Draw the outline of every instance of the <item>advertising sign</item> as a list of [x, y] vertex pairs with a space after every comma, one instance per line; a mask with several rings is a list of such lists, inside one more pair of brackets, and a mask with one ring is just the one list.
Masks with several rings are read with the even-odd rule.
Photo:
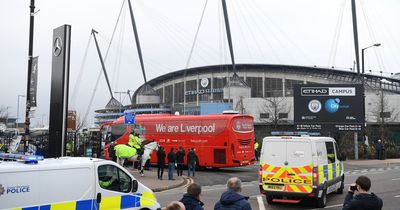
[[330, 84], [328, 85], [316, 84], [308, 85], [294, 85], [294, 120], [297, 130], [324, 130], [326, 129], [338, 131], [361, 131], [365, 120], [364, 114], [363, 85]]
[[38, 57], [34, 57], [32, 58], [31, 69], [32, 69], [30, 77], [31, 78], [30, 83], [30, 87], [29, 91], [30, 97], [30, 107], [36, 107], [37, 105], [37, 87], [38, 69]]
[[124, 112], [124, 124], [129, 125], [134, 125], [135, 123], [135, 116], [134, 112]]

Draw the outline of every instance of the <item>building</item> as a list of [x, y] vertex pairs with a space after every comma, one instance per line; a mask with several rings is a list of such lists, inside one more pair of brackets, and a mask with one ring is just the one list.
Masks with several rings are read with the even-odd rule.
[[[135, 92], [132, 97], [132, 105], [125, 106], [120, 114], [127, 109], [136, 109], [140, 113], [180, 112], [182, 114], [203, 114], [220, 113], [224, 110], [231, 109], [254, 116], [256, 125], [271, 125], [275, 119], [279, 119], [279, 124], [292, 126], [294, 116], [293, 95], [293, 85], [298, 84], [351, 84], [360, 83], [361, 79], [360, 75], [350, 70], [340, 70], [332, 68], [326, 68], [299, 66], [259, 64], [237, 64], [236, 69], [236, 74], [228, 85], [228, 75], [232, 78], [233, 73], [231, 65], [223, 65], [205, 66], [175, 71], [158, 77], [149, 81]], [[400, 124], [400, 80], [396, 76], [386, 77], [364, 74], [366, 124], [379, 124], [380, 120], [379, 114], [382, 110], [391, 116], [385, 120], [390, 124]], [[271, 103], [277, 103], [275, 110], [271, 110]]]

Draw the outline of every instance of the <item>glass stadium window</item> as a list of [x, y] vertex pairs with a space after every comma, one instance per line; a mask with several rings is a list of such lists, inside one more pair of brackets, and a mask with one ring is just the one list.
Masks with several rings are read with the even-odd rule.
[[184, 83], [182, 82], [180, 82], [173, 85], [175, 86], [174, 89], [174, 103], [180, 103], [184, 102]]
[[172, 85], [169, 85], [165, 87], [165, 97], [164, 102], [167, 104], [172, 104], [173, 100], [173, 89]]
[[157, 89], [156, 91], [160, 97], [161, 101], [163, 101], [163, 88], [159, 88], [161, 89]]
[[265, 97], [282, 97], [283, 95], [283, 86], [282, 79], [278, 78], [265, 78]]
[[195, 80], [189, 80], [191, 81], [186, 81], [186, 93], [185, 91], [186, 102], [193, 102], [197, 100], [197, 81]]
[[216, 101], [222, 101], [223, 99], [223, 89], [226, 84], [227, 80], [227, 78], [225, 77], [214, 77], [213, 80], [213, 90], [214, 88], [213, 96], [213, 100]]
[[263, 97], [262, 88], [262, 78], [258, 77], [248, 77], [246, 78], [246, 82], [251, 88], [251, 97]]
[[293, 96], [293, 85], [298, 84], [303, 84], [304, 82], [300, 80], [294, 80], [286, 79], [285, 82], [285, 96]]

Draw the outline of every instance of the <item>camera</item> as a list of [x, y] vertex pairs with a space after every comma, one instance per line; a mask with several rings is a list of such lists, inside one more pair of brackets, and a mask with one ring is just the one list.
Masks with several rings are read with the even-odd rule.
[[357, 191], [357, 186], [355, 185], [351, 185], [350, 188], [351, 191]]

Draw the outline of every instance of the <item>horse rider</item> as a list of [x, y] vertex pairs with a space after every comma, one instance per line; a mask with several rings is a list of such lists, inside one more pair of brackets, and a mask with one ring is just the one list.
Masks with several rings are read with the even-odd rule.
[[140, 139], [139, 138], [138, 134], [133, 131], [132, 130], [129, 137], [128, 146], [129, 146], [136, 149], [137, 154], [138, 156], [138, 160], [142, 158], [141, 157], [143, 153]]

